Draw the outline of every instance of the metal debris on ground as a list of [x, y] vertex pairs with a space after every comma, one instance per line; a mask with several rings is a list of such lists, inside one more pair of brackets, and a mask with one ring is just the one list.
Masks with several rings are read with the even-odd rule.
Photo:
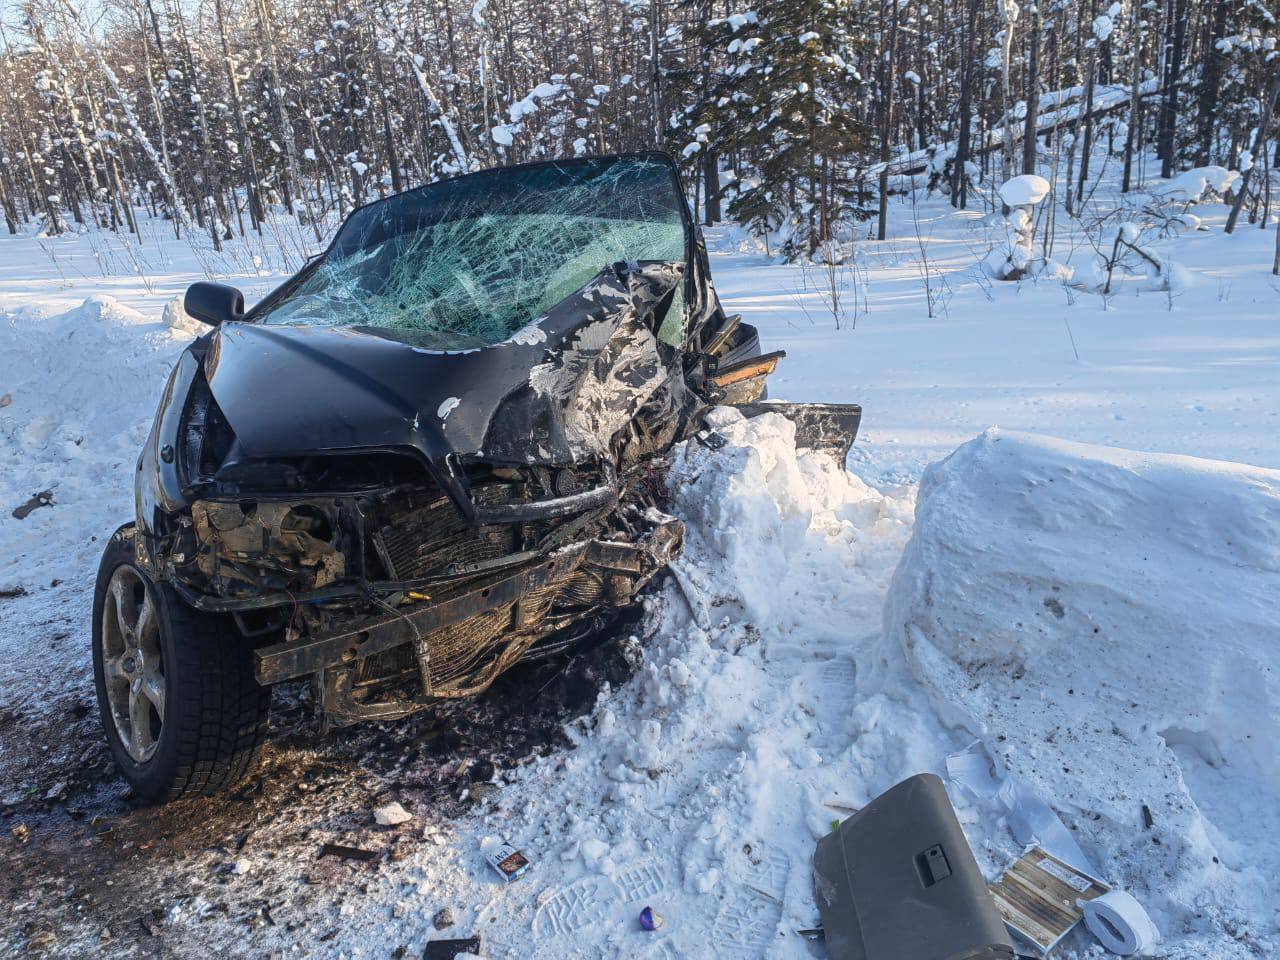
[[331, 843], [324, 843], [318, 856], [333, 856], [341, 859], [350, 860], [371, 861], [379, 859], [380, 855], [378, 851], [362, 848]]

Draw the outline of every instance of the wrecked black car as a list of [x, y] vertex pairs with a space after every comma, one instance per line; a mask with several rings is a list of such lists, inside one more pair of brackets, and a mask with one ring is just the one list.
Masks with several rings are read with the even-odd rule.
[[[191, 343], [171, 375], [137, 467], [135, 520], [112, 536], [98, 573], [93, 630], [94, 667], [102, 720], [113, 755], [139, 797], [163, 799], [229, 787], [247, 770], [264, 732], [271, 683], [307, 677], [328, 725], [401, 717], [443, 699], [475, 695], [519, 660], [557, 653], [607, 625], [681, 548], [683, 525], [663, 511], [665, 457], [674, 444], [702, 431], [701, 417], [712, 404], [756, 404], [781, 353], [762, 355], [754, 328], [724, 314], [711, 283], [706, 253], [669, 157], [647, 154], [534, 164], [475, 173], [374, 202], [351, 213], [326, 251], [246, 313], [238, 290], [199, 282], [186, 292], [186, 311], [215, 329]], [[779, 405], [816, 444], [847, 451], [859, 418], [857, 407]]]

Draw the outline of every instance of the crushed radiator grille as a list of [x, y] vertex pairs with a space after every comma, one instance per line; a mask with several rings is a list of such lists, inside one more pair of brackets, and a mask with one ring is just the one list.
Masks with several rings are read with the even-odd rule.
[[[507, 662], [519, 657], [540, 636], [535, 627], [545, 619], [559, 588], [553, 586], [527, 593], [519, 601], [480, 614], [423, 638], [428, 648], [432, 691], [439, 695], [470, 685], [476, 676], [492, 668], [497, 660]], [[363, 685], [397, 679], [408, 670], [417, 668], [413, 644], [403, 644], [364, 658], [359, 665], [356, 684]]]
[[[514, 525], [471, 526], [447, 497], [441, 496], [430, 503], [389, 517], [375, 535], [393, 569], [387, 572], [396, 579], [413, 579], [441, 572], [450, 564], [464, 565], [497, 559], [519, 550], [518, 527]], [[510, 497], [510, 488], [500, 483], [476, 487], [473, 493], [478, 502], [487, 505], [501, 503]]]

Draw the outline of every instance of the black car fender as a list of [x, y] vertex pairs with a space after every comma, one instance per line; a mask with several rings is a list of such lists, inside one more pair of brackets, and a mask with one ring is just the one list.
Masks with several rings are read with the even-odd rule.
[[156, 562], [155, 543], [165, 519], [190, 506], [190, 498], [185, 494], [178, 466], [179, 433], [185, 407], [193, 382], [200, 373], [201, 360], [195, 348], [202, 342], [198, 340], [182, 352], [169, 377], [149, 434], [137, 462], [135, 477], [135, 514], [140, 561], [146, 564], [153, 576], [161, 577], [162, 565]]

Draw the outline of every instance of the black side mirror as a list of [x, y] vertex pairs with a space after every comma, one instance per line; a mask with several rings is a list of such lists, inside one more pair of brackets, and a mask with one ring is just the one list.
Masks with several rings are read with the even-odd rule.
[[228, 285], [202, 281], [189, 285], [184, 298], [184, 308], [187, 314], [204, 323], [216, 326], [225, 322], [239, 320], [244, 314], [244, 299], [241, 291]]

